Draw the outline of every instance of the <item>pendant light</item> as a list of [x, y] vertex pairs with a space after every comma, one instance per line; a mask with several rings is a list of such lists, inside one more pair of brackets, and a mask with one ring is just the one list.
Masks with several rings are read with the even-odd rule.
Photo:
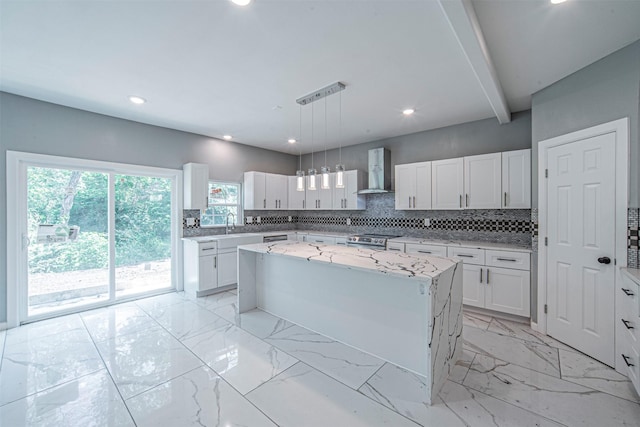
[[321, 189], [330, 189], [330, 169], [327, 165], [327, 99], [325, 96], [325, 104], [324, 108], [325, 112], [325, 123], [324, 138], [325, 160], [324, 165], [321, 169]]
[[311, 110], [312, 114], [311, 121], [311, 134], [312, 162], [311, 168], [308, 171], [308, 190], [313, 191], [317, 191], [316, 180], [317, 171], [314, 167], [314, 125], [314, 103], [311, 104], [312, 109]]
[[[299, 168], [296, 172], [296, 191], [305, 191], [305, 175], [301, 165], [301, 145], [299, 147], [300, 151], [299, 152]], [[301, 144], [302, 137], [301, 138], [302, 126], [302, 107], [300, 104], [299, 109], [299, 124], [298, 143]]]
[[336, 166], [335, 183], [335, 188], [345, 188], [344, 181], [344, 174], [345, 168], [342, 163], [341, 154], [341, 150], [342, 124], [341, 119], [342, 113], [342, 109], [341, 92], [339, 94], [339, 123], [338, 136], [340, 145], [339, 148], [339, 162]]

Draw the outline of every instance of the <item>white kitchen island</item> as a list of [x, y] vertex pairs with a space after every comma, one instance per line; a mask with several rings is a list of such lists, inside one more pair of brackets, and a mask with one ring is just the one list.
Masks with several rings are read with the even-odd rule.
[[313, 243], [285, 241], [239, 247], [238, 292], [239, 314], [258, 308], [331, 338], [364, 351], [427, 378], [426, 402], [431, 402], [450, 373], [462, 350], [462, 263], [458, 260], [428, 256]]

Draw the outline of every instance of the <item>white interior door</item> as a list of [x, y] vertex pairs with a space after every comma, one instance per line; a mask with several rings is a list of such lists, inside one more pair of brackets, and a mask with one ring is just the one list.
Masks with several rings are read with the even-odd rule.
[[604, 363], [614, 366], [614, 295], [615, 273], [614, 259], [615, 249], [615, 196], [616, 192], [615, 173], [616, 140], [614, 132], [580, 140], [548, 149], [546, 162], [548, 170], [547, 189], [548, 242], [546, 263], [547, 269], [548, 334]]

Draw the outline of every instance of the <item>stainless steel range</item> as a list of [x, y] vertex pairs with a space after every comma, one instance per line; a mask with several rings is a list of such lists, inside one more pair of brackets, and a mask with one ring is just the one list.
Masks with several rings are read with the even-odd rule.
[[353, 247], [360, 247], [372, 249], [385, 249], [388, 240], [400, 236], [394, 235], [372, 234], [359, 234], [347, 237], [347, 245]]

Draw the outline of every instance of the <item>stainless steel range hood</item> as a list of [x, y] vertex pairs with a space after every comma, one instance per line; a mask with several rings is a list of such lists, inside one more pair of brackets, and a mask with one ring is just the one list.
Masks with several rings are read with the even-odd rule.
[[391, 192], [391, 172], [390, 151], [385, 148], [377, 148], [368, 150], [368, 178], [369, 188], [358, 191], [358, 194], [368, 194], [387, 193]]

